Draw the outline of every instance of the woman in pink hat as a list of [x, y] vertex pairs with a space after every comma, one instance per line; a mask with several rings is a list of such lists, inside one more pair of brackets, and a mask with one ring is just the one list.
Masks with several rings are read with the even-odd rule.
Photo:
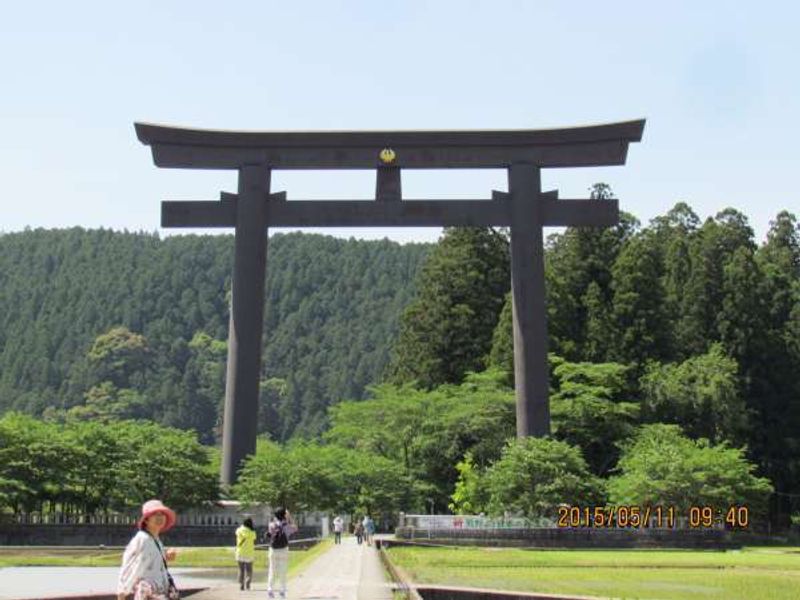
[[175, 557], [175, 550], [166, 550], [158, 536], [173, 527], [176, 521], [176, 514], [159, 500], [150, 500], [142, 505], [142, 515], [137, 525], [139, 530], [126, 547], [120, 572], [117, 591], [118, 600], [125, 600], [130, 594], [134, 594], [134, 600], [165, 600], [177, 598], [177, 591], [167, 568], [167, 562]]

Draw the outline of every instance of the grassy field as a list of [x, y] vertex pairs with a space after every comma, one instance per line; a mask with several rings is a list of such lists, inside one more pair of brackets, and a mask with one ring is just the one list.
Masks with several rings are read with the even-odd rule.
[[[25, 566], [63, 566], [102, 567], [117, 566], [121, 565], [122, 549], [33, 547], [0, 547], [0, 567]], [[236, 568], [233, 547], [185, 548], [178, 547], [175, 561], [169, 565], [173, 567]], [[290, 575], [301, 570], [312, 560], [331, 546], [331, 540], [324, 540], [308, 550], [291, 550], [290, 567]], [[256, 550], [256, 566], [264, 567], [267, 563], [267, 550]]]
[[658, 600], [797, 600], [800, 596], [800, 547], [756, 547], [724, 552], [702, 551], [608, 550], [538, 550], [475, 548], [419, 548], [395, 547], [390, 549], [390, 556], [415, 582], [462, 586], [616, 598]]

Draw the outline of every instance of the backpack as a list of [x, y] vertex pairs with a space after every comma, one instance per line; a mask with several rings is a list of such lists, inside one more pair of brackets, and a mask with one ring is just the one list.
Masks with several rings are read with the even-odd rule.
[[285, 533], [282, 523], [279, 523], [277, 527], [273, 533], [269, 537], [270, 543], [270, 547], [274, 549], [282, 549], [288, 547], [289, 543], [288, 539]]

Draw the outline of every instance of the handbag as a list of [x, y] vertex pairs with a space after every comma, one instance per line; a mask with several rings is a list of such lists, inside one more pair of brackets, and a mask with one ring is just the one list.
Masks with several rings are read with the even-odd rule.
[[162, 547], [154, 537], [148, 532], [147, 532], [157, 547], [160, 555], [167, 575], [168, 583], [168, 588], [167, 597], [171, 600], [178, 600], [180, 597], [180, 593], [169, 571], [166, 559], [162, 551]]

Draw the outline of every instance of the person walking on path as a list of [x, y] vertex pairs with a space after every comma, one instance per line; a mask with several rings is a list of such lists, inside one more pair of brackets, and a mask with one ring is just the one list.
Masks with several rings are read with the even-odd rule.
[[335, 538], [335, 544], [341, 544], [341, 538], [343, 530], [344, 524], [342, 517], [338, 515], [334, 518], [333, 522]]
[[143, 503], [141, 517], [137, 524], [139, 530], [129, 542], [124, 552], [117, 587], [117, 600], [124, 600], [133, 593], [135, 600], [175, 600], [180, 596], [168, 571], [167, 562], [173, 560], [175, 556], [174, 549], [165, 550], [159, 536], [173, 527], [176, 521], [176, 513], [156, 499]]
[[269, 552], [268, 597], [275, 598], [274, 589], [280, 580], [280, 598], [286, 598], [287, 588], [287, 579], [289, 556], [289, 538], [298, 530], [288, 510], [279, 507], [274, 513], [275, 517], [269, 524], [268, 533], [270, 547]]
[[366, 541], [368, 546], [372, 546], [373, 538], [375, 531], [375, 523], [369, 515], [365, 515], [362, 524], [364, 528], [364, 533]]
[[239, 574], [238, 579], [240, 586], [240, 590], [250, 589], [253, 576], [253, 564], [255, 556], [255, 549], [256, 533], [252, 519], [248, 517], [244, 519], [243, 524], [237, 528], [235, 533], [236, 537], [236, 551], [235, 556], [239, 569]]
[[364, 535], [364, 528], [361, 522], [357, 521], [354, 527], [354, 534], [356, 538], [358, 546], [362, 544]]

